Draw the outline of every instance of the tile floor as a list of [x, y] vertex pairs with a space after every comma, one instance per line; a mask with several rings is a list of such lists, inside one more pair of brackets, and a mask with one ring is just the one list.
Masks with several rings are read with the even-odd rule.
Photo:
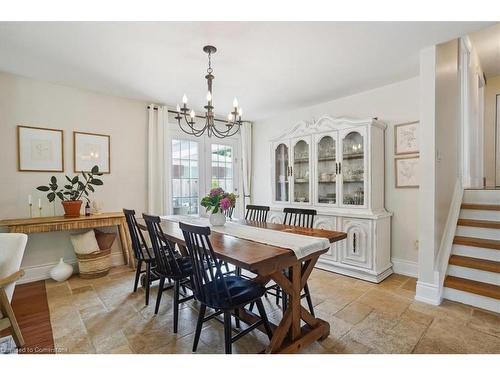
[[[317, 315], [330, 323], [331, 332], [328, 338], [305, 349], [303, 353], [500, 353], [500, 316], [457, 303], [446, 301], [440, 306], [431, 306], [414, 300], [416, 279], [394, 274], [379, 285], [316, 269], [309, 282]], [[193, 301], [183, 304], [180, 313], [178, 334], [173, 334], [173, 324], [172, 303], [170, 293], [164, 294], [159, 314], [153, 314], [157, 287], [152, 286], [150, 306], [145, 307], [143, 288], [132, 294], [134, 272], [127, 268], [119, 267], [112, 270], [108, 276], [94, 280], [82, 280], [77, 275], [62, 284], [47, 280], [46, 285], [56, 351], [63, 353], [191, 353], [198, 303]], [[205, 323], [197, 353], [223, 353], [223, 325], [213, 320]], [[264, 349], [268, 342], [267, 336], [255, 330], [233, 345], [233, 353], [257, 353]], [[271, 320], [277, 323], [282, 317], [271, 296], [265, 304]]]

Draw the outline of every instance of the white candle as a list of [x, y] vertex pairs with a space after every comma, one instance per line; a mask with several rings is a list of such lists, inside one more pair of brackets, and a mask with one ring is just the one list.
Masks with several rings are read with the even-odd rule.
[[41, 198], [39, 198], [38, 201], [38, 207], [41, 208], [42, 206], [41, 202]]
[[28, 197], [28, 201], [29, 205], [32, 205], [32, 195], [29, 195]]

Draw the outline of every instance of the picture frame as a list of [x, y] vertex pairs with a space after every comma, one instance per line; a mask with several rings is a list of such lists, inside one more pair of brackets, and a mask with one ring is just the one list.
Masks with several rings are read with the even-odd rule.
[[419, 188], [419, 155], [413, 155], [394, 159], [395, 177], [395, 188]]
[[418, 129], [419, 121], [415, 121], [406, 123], [399, 124], [394, 126], [394, 155], [403, 155], [414, 154], [419, 153], [419, 131]]
[[31, 126], [17, 125], [17, 162], [19, 172], [64, 172], [64, 135], [63, 130]]
[[92, 133], [73, 131], [73, 157], [74, 173], [89, 172], [96, 164], [99, 168], [99, 172], [106, 174], [111, 173], [110, 156], [110, 135]]

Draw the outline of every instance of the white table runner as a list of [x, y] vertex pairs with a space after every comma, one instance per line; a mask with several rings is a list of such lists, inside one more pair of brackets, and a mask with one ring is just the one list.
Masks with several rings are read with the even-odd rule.
[[210, 226], [208, 218], [195, 217], [186, 215], [171, 215], [161, 217], [162, 219], [177, 222], [183, 222], [199, 226], [209, 226], [213, 232], [224, 234], [247, 240], [263, 243], [268, 245], [291, 249], [299, 260], [313, 253], [329, 248], [330, 244], [328, 239], [297, 234], [288, 232], [284, 232], [270, 229], [260, 228], [229, 221], [223, 226]]

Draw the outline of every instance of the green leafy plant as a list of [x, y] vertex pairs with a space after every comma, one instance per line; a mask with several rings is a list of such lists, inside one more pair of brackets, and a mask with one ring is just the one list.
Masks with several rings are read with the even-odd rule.
[[95, 192], [94, 186], [103, 185], [103, 181], [95, 176], [103, 176], [97, 165], [92, 168], [90, 172], [82, 172], [83, 180], [77, 175], [72, 178], [65, 176], [67, 182], [64, 186], [64, 189], [60, 189], [56, 177], [52, 176], [48, 185], [37, 186], [37, 190], [45, 192], [48, 192], [47, 197], [50, 203], [58, 197], [62, 201], [76, 201], [81, 199], [82, 197], [89, 201], [89, 192]]
[[208, 195], [202, 198], [201, 202], [201, 206], [205, 207], [207, 212], [210, 212], [214, 214], [218, 213], [220, 211], [222, 212], [227, 210], [232, 207], [233, 208], [235, 207], [237, 195], [230, 193], [225, 192], [222, 188], [218, 187], [212, 189]]

